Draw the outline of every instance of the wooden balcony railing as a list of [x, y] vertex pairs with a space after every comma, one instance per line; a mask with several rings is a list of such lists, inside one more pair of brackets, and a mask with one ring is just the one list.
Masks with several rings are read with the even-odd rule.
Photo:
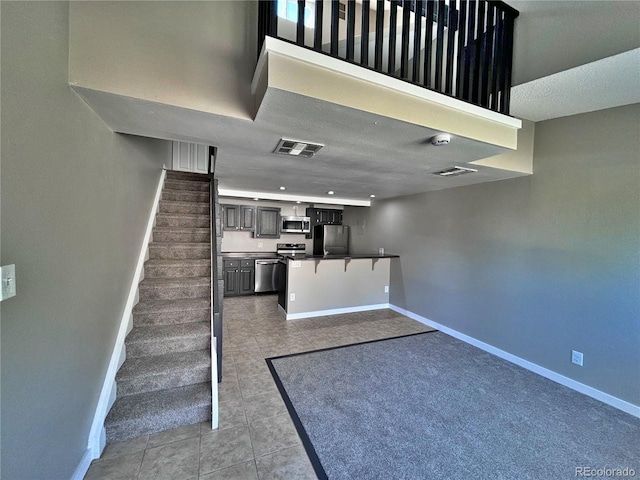
[[467, 0], [263, 0], [259, 2], [259, 52], [266, 35], [278, 38], [424, 87], [505, 114], [509, 114], [514, 26], [518, 11], [500, 1]]

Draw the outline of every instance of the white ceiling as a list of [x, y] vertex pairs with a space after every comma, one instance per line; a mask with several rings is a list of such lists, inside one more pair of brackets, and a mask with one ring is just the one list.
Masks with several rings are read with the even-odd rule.
[[554, 74], [513, 87], [511, 93], [511, 114], [534, 122], [632, 104], [640, 102], [640, 48], [629, 51]]

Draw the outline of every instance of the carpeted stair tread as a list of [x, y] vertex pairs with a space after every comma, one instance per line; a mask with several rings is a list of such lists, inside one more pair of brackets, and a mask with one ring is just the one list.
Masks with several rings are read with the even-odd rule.
[[210, 226], [210, 216], [207, 214], [192, 214], [180, 213], [176, 214], [164, 213], [158, 213], [156, 216], [156, 227], [170, 227], [193, 228], [205, 228]]
[[[198, 214], [176, 213], [158, 213], [156, 219], [163, 219], [175, 217], [178, 218], [184, 218], [196, 220], [209, 219], [209, 214]], [[192, 227], [195, 228], [207, 228], [205, 227]]]
[[211, 382], [198, 384], [122, 397], [117, 399], [106, 418], [105, 425], [109, 442], [121, 441], [140, 436], [155, 433], [185, 425], [198, 423], [211, 418]]
[[165, 248], [169, 246], [173, 248], [183, 248], [188, 249], [210, 247], [211, 246], [209, 242], [168, 242], [169, 244], [162, 242], [150, 242], [149, 245], [150, 248]]
[[182, 298], [170, 300], [152, 299], [143, 300], [137, 304], [133, 311], [133, 327], [146, 326], [172, 325], [199, 322], [205, 322], [209, 323], [211, 320], [211, 309], [210, 294], [205, 296], [192, 298]]
[[155, 376], [166, 374], [168, 372], [176, 372], [181, 371], [188, 372], [197, 368], [205, 368], [211, 366], [211, 358], [209, 350], [196, 350], [198, 351], [183, 352], [139, 358], [127, 359], [117, 373], [116, 378], [118, 382], [128, 379]]
[[137, 314], [144, 314], [193, 310], [211, 309], [211, 304], [210, 297], [202, 298], [167, 300], [150, 300], [138, 303], [133, 310], [134, 315]]
[[126, 339], [127, 349], [131, 345], [139, 343], [148, 343], [182, 338], [195, 337], [209, 337], [211, 333], [210, 328], [210, 324], [206, 322], [189, 323], [173, 325], [147, 326], [135, 327], [129, 334]]
[[139, 284], [140, 288], [170, 287], [196, 286], [209, 285], [211, 281], [210, 275], [205, 277], [193, 277], [171, 278], [146, 278]]
[[210, 259], [204, 258], [197, 259], [150, 259], [145, 262], [145, 266], [210, 266], [211, 264]]
[[127, 358], [116, 375], [117, 390], [120, 395], [124, 396], [194, 384], [210, 381], [211, 377], [211, 365], [210, 346], [207, 345], [203, 350], [169, 353], [161, 355], [145, 356], [137, 358]]
[[127, 358], [138, 358], [201, 350], [210, 348], [211, 327], [210, 321], [163, 325], [150, 325], [137, 326], [128, 334], [126, 341], [126, 352]]
[[161, 226], [158, 227], [154, 227], [153, 231], [154, 233], [158, 232], [165, 233], [163, 232], [176, 233], [210, 233], [210, 227], [183, 227]]
[[211, 254], [211, 245], [209, 242], [205, 243], [199, 242], [184, 242], [176, 243], [172, 242], [162, 243], [151, 242], [149, 245], [149, 259], [159, 259], [206, 258], [210, 258]]
[[196, 181], [209, 183], [210, 179], [208, 175], [188, 172], [184, 172], [169, 170], [167, 170], [166, 175], [166, 179], [171, 181], [175, 180], [182, 181]]
[[208, 192], [197, 191], [179, 190], [163, 190], [161, 197], [161, 201], [175, 201], [195, 203], [203, 203], [208, 205], [210, 203], [209, 194]]
[[205, 242], [209, 243], [211, 236], [211, 232], [210, 228], [186, 227], [155, 227], [153, 230], [153, 240], [154, 244], [161, 244], [166, 246], [170, 244], [181, 243], [200, 243]]
[[170, 190], [193, 191], [199, 191], [210, 192], [210, 187], [209, 182], [206, 182], [189, 180], [167, 179], [164, 185], [164, 190]]
[[211, 276], [211, 261], [207, 258], [198, 258], [196, 259], [186, 258], [184, 259], [150, 259], [144, 263], [145, 278], [159, 278], [163, 277], [172, 278], [182, 278]]
[[201, 215], [209, 215], [210, 207], [209, 203], [197, 202], [180, 201], [166, 200], [162, 200], [159, 204], [159, 213], [163, 214], [184, 215], [192, 214]]

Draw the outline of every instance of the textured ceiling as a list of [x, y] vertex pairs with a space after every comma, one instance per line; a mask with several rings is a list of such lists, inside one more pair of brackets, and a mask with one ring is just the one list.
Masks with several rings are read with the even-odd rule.
[[[424, 127], [272, 88], [267, 91], [255, 121], [245, 121], [97, 91], [75, 86], [75, 88], [115, 132], [217, 145], [216, 174], [221, 189], [275, 193], [284, 185], [287, 195], [325, 197], [328, 204], [338, 197], [347, 200], [368, 200], [372, 193], [378, 198], [392, 197], [520, 176], [525, 174], [481, 166], [471, 165], [479, 172], [457, 177], [442, 178], [431, 174], [438, 170], [503, 153], [507, 149], [462, 137], [453, 137], [451, 144], [445, 147], [434, 147], [428, 140], [438, 132]], [[282, 137], [325, 144], [316, 157], [304, 158], [272, 153]], [[327, 196], [329, 190], [335, 191], [335, 197]]]
[[[454, 137], [450, 145], [443, 147], [434, 147], [429, 140], [439, 131], [269, 87], [254, 122], [254, 132], [260, 132], [260, 139], [247, 137], [238, 145], [227, 139], [221, 141], [216, 169], [221, 188], [256, 191], [275, 190], [281, 185], [287, 186], [287, 193], [325, 196], [328, 189], [340, 196], [366, 200], [373, 193], [379, 199], [476, 183], [520, 174], [487, 168], [476, 174], [448, 178], [436, 177], [432, 173], [443, 168], [461, 164], [503, 153], [506, 149], [462, 137]], [[272, 153], [281, 137], [296, 139], [325, 145], [315, 157], [305, 158], [282, 155]]]
[[512, 88], [511, 99], [511, 112], [514, 116], [532, 121], [539, 121], [636, 103], [640, 103], [640, 48], [633, 50], [541, 78]]
[[[382, 198], [453, 187], [517, 176], [522, 174], [478, 166], [479, 173], [445, 179], [430, 175], [435, 170], [469, 162], [501, 153], [497, 147], [464, 138], [454, 138], [449, 147], [432, 147], [427, 140], [437, 132], [426, 128], [275, 89], [269, 89], [253, 122], [76, 87], [78, 91], [114, 131], [153, 137], [207, 143], [218, 147], [217, 174], [223, 189], [274, 192], [283, 184], [291, 195], [328, 197], [325, 192], [333, 190], [342, 198], [358, 200], [368, 199], [370, 194]], [[617, 105], [629, 101], [625, 93], [638, 93], [633, 67], [622, 74], [616, 58], [585, 67], [573, 68], [640, 46], [640, 31], [638, 24], [640, 2], [585, 2], [517, 1], [507, 2], [522, 12], [517, 21], [514, 54], [514, 85], [523, 84], [514, 88], [512, 115], [535, 120], [558, 117]], [[326, 144], [318, 155], [309, 159], [272, 154], [281, 137]], [[613, 83], [627, 79], [632, 83]]]

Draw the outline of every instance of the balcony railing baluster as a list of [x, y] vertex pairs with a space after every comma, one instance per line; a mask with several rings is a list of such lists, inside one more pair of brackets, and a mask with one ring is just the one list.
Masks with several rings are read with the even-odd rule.
[[[374, 6], [376, 15], [372, 17], [372, 1], [366, 0], [260, 0], [258, 7], [259, 50], [266, 36], [270, 36], [372, 69], [498, 112], [508, 114], [511, 82], [514, 22], [519, 13], [501, 1], [487, 0], [377, 0]], [[330, 4], [328, 39], [323, 34], [325, 5]], [[373, 68], [369, 64], [369, 42], [373, 38]], [[399, 76], [396, 64], [398, 52], [400, 56]], [[388, 12], [389, 25], [385, 25], [385, 8]], [[359, 56], [355, 53], [359, 44]]]
[[396, 47], [396, 37], [397, 15], [397, 0], [391, 0], [390, 15], [389, 37], [388, 44], [388, 66], [387, 73], [391, 75], [395, 75], [396, 67], [395, 69]]

